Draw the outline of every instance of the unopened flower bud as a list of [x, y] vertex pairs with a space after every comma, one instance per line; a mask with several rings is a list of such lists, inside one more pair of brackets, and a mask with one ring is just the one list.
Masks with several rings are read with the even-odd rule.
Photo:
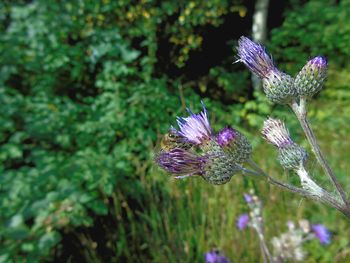
[[281, 165], [286, 169], [297, 169], [306, 162], [307, 158], [307, 154], [305, 150], [294, 142], [291, 138], [287, 129], [282, 121], [269, 118], [264, 122], [264, 126], [262, 130], [263, 137], [269, 142], [277, 147], [279, 151], [279, 155], [278, 158]]
[[327, 59], [321, 56], [317, 56], [306, 63], [306, 64], [298, 74], [295, 79], [294, 85], [295, 85], [298, 94], [302, 97], [310, 98], [322, 89], [324, 81], [326, 77], [327, 73]]
[[242, 134], [236, 130], [230, 127], [225, 127], [227, 128], [224, 128], [217, 134], [216, 139], [217, 142], [225, 151], [230, 153], [235, 161], [235, 162], [239, 164], [243, 163], [249, 159], [251, 155], [252, 151], [252, 147], [247, 138]]

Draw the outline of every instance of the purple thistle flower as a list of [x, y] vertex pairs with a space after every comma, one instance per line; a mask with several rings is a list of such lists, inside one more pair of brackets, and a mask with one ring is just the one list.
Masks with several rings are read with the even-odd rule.
[[253, 197], [251, 195], [244, 193], [244, 198], [246, 202], [246, 203], [250, 203], [253, 202]]
[[271, 70], [277, 70], [273, 62], [272, 58], [268, 55], [263, 46], [250, 40], [249, 38], [242, 36], [238, 42], [238, 46], [237, 50], [238, 50], [239, 61], [243, 62], [250, 70], [261, 78], [265, 78]]
[[250, 219], [249, 220], [249, 215], [247, 214], [243, 214], [239, 216], [237, 220], [237, 228], [240, 230], [242, 230], [246, 228], [248, 224]]
[[324, 225], [320, 224], [313, 224], [311, 228], [317, 239], [319, 239], [320, 243], [324, 245], [326, 245], [330, 243], [331, 241], [331, 234], [330, 232]]
[[272, 58], [268, 55], [263, 46], [250, 40], [250, 39], [242, 36], [238, 42], [238, 53], [239, 61], [243, 62], [248, 68], [252, 72], [262, 79], [264, 92], [269, 100], [275, 103], [283, 104], [287, 104], [294, 98], [296, 94], [296, 90], [293, 84], [293, 78], [286, 74], [278, 70], [274, 64]]
[[207, 157], [203, 156], [199, 156], [186, 150], [180, 148], [176, 148], [166, 152], [162, 150], [156, 158], [158, 165], [168, 172], [173, 174], [180, 175], [175, 178], [181, 178], [190, 176], [195, 175], [204, 175], [204, 166], [208, 159]]
[[190, 109], [187, 109], [190, 115], [190, 116], [182, 118], [177, 116], [177, 121], [180, 131], [177, 132], [184, 137], [190, 142], [198, 145], [202, 143], [207, 140], [210, 140], [212, 135], [212, 130], [209, 121], [207, 112], [203, 102], [202, 101], [203, 111], [198, 114], [194, 114]]
[[212, 250], [214, 251], [210, 251], [205, 254], [205, 263], [229, 263], [229, 260], [222, 255], [216, 250]]

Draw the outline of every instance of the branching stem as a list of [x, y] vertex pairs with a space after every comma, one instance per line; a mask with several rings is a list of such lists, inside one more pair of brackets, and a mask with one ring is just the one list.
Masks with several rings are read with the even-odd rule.
[[310, 125], [307, 117], [306, 100], [305, 98], [301, 98], [299, 104], [299, 105], [294, 101], [291, 106], [297, 118], [298, 119], [310, 145], [318, 161], [326, 174], [327, 175], [339, 194], [344, 204], [346, 209], [350, 210], [349, 202], [344, 191], [339, 183], [336, 178], [330, 166], [321, 150], [319, 146], [315, 135]]
[[[322, 194], [321, 195], [313, 193], [307, 189], [300, 188], [287, 183], [281, 181], [272, 177], [267, 174], [252, 160], [248, 160], [248, 162], [256, 172], [253, 173], [258, 173], [262, 174], [267, 181], [271, 184], [283, 189], [290, 191], [288, 192], [296, 193], [307, 198], [320, 202], [325, 203], [333, 207], [339, 211], [349, 219], [350, 219], [350, 210], [348, 209], [341, 203], [331, 194], [321, 187], [317, 186]], [[302, 173], [302, 179], [308, 177], [307, 173], [303, 168], [296, 173]], [[245, 172], [251, 172], [251, 170], [245, 169]], [[309, 178], [313, 183], [313, 181]]]

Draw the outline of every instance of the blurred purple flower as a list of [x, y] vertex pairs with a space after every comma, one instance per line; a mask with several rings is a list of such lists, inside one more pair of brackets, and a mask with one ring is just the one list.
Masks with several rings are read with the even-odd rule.
[[315, 224], [311, 226], [312, 230], [312, 231], [315, 235], [318, 240], [319, 238], [320, 243], [324, 245], [326, 245], [330, 243], [331, 241], [331, 234], [330, 232], [324, 225], [320, 224]]
[[177, 117], [177, 121], [180, 131], [177, 132], [184, 137], [190, 142], [198, 145], [202, 143], [206, 140], [210, 140], [212, 134], [212, 130], [209, 121], [207, 112], [203, 102], [202, 103], [203, 111], [198, 114], [194, 114], [189, 108], [187, 110], [191, 116], [185, 117]]
[[251, 203], [253, 200], [252, 196], [248, 194], [244, 193], [244, 198], [246, 202], [247, 203]]
[[240, 230], [242, 230], [246, 228], [248, 224], [250, 219], [249, 220], [249, 215], [247, 214], [243, 214], [239, 216], [237, 220], [237, 228]]
[[216, 250], [212, 250], [214, 251], [210, 251], [205, 254], [205, 263], [229, 263], [229, 260], [222, 255], [220, 255], [220, 253]]

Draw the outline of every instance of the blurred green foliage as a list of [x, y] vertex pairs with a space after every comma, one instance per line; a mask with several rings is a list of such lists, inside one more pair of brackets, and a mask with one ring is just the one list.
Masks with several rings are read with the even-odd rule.
[[[290, 116], [289, 112], [279, 108], [272, 108], [260, 92], [252, 92], [248, 71], [238, 64], [233, 64], [235, 52], [232, 48], [236, 39], [226, 32], [234, 32], [238, 35], [249, 33], [249, 5], [239, 1], [218, 0], [212, 1], [85, 1], [1, 1], [0, 6], [0, 50], [1, 54], [0, 85], [0, 110], [1, 114], [0, 139], [0, 262], [78, 261], [97, 262], [116, 262], [120, 260], [131, 262], [201, 262], [203, 253], [216, 245], [228, 251], [243, 238], [243, 233], [226, 234], [235, 230], [235, 216], [241, 206], [241, 193], [252, 183], [237, 179], [222, 188], [213, 188], [201, 182], [184, 181], [171, 184], [166, 176], [152, 168], [153, 152], [161, 136], [174, 121], [174, 115], [183, 114], [187, 105], [198, 111], [202, 97], [211, 113], [211, 121], [216, 129], [228, 124], [239, 125], [239, 129], [256, 129], [272, 109], [278, 116]], [[295, 73], [310, 56], [321, 53], [330, 59], [330, 76], [325, 93], [320, 99], [320, 103], [332, 101], [349, 109], [349, 38], [350, 24], [346, 22], [350, 12], [350, 1], [311, 1], [304, 5], [296, 5], [287, 12], [283, 26], [272, 31], [271, 51], [284, 69]], [[332, 120], [327, 131], [345, 126], [346, 117], [331, 119], [334, 113], [329, 109], [310, 113], [317, 120]], [[243, 245], [236, 247], [235, 253], [250, 262], [260, 256], [257, 244], [243, 241]], [[277, 205], [267, 215], [274, 216], [285, 209], [285, 204], [264, 187], [261, 191]], [[273, 160], [262, 160], [263, 166], [277, 167]], [[245, 21], [246, 27], [234, 28], [233, 22]], [[273, 234], [274, 227], [283, 225], [282, 221], [271, 225], [267, 232]], [[216, 50], [213, 44], [219, 41], [214, 38], [224, 35]], [[253, 144], [258, 145], [260, 140], [252, 134]], [[313, 257], [325, 260], [321, 255], [322, 251]], [[335, 143], [349, 137], [338, 137]], [[342, 245], [348, 245], [349, 239], [344, 239]], [[289, 215], [279, 215], [284, 221]], [[339, 168], [347, 168], [340, 162]], [[247, 237], [255, 238], [252, 232]]]

